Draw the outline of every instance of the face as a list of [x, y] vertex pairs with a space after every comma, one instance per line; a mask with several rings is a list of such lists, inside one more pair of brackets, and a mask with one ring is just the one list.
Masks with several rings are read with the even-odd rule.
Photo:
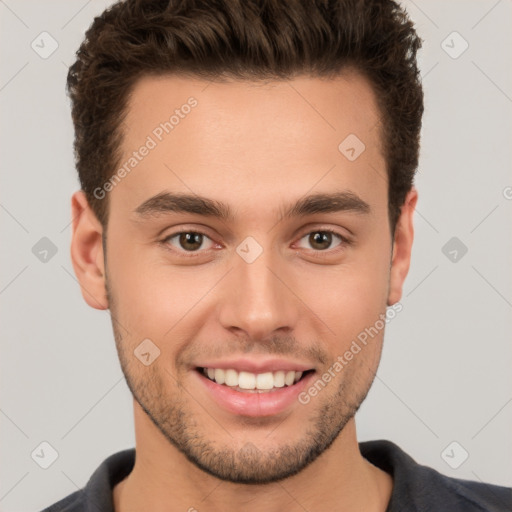
[[[208, 82], [175, 76], [143, 78], [134, 88], [124, 126], [123, 163], [128, 163], [118, 180], [107, 188], [109, 207], [105, 264], [93, 282], [81, 279], [83, 285], [105, 296], [112, 315], [115, 338], [122, 369], [135, 400], [163, 436], [199, 468], [223, 480], [244, 483], [266, 483], [293, 475], [314, 461], [338, 437], [364, 400], [377, 370], [382, 345], [386, 307], [398, 301], [408, 266], [412, 229], [406, 212], [393, 246], [388, 216], [386, 168], [380, 141], [379, 113], [371, 86], [359, 75], [348, 73], [333, 80], [305, 77], [286, 82]], [[378, 332], [362, 343], [361, 333], [372, 327]], [[95, 262], [102, 261], [104, 254], [98, 246]]]

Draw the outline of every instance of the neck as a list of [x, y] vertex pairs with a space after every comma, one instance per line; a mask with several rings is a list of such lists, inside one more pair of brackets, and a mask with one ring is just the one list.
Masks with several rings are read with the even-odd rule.
[[185, 511], [233, 512], [242, 509], [247, 512], [280, 512], [284, 510], [291, 512], [330, 510], [341, 512], [364, 510], [370, 512], [384, 512], [390, 499], [392, 488], [392, 477], [364, 459], [360, 453], [356, 436], [355, 421], [351, 419], [329, 449], [298, 474], [278, 482], [262, 485], [235, 484], [217, 479], [198, 468], [164, 438], [144, 412], [135, 403], [136, 458], [133, 470], [124, 480], [115, 486], [113, 494], [115, 512], [132, 512], [149, 509], [154, 512]]

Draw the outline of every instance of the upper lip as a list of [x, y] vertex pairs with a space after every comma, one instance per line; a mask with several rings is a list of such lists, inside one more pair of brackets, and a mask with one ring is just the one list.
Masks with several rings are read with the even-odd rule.
[[204, 368], [233, 369], [239, 372], [244, 371], [257, 374], [269, 372], [284, 371], [293, 371], [302, 372], [315, 369], [311, 365], [283, 359], [273, 359], [259, 360], [243, 358], [245, 359], [239, 359], [203, 362], [197, 365], [198, 368]]

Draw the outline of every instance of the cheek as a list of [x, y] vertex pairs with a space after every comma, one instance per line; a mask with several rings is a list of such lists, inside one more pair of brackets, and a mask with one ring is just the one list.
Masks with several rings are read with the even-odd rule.
[[348, 341], [355, 337], [367, 327], [374, 325], [380, 314], [385, 312], [387, 299], [389, 274], [389, 262], [382, 252], [368, 251], [359, 255], [346, 265], [342, 265], [329, 271], [323, 268], [310, 272], [311, 276], [308, 280], [307, 288], [305, 294], [309, 306], [329, 327], [337, 339]]
[[165, 256], [159, 249], [140, 246], [123, 247], [123, 241], [120, 236], [118, 240], [112, 240], [113, 249], [108, 255], [109, 277], [115, 298], [115, 304], [119, 322], [129, 331], [132, 343], [136, 344], [146, 338], [153, 340], [164, 351], [169, 339], [173, 338], [174, 348], [191, 328], [191, 321], [196, 326], [197, 315], [204, 311], [207, 303], [206, 297], [210, 298], [209, 292], [219, 279], [218, 271], [210, 267], [174, 267], [166, 261]]
[[160, 336], [174, 324], [175, 318], [183, 307], [183, 297], [177, 293], [179, 285], [172, 282], [170, 269], [165, 267], [161, 262], [152, 261], [147, 255], [151, 252], [148, 247], [139, 246], [126, 242], [127, 237], [116, 236], [114, 233], [110, 238], [107, 252], [108, 278], [115, 300], [116, 313], [120, 316], [119, 320], [128, 330], [133, 338]]

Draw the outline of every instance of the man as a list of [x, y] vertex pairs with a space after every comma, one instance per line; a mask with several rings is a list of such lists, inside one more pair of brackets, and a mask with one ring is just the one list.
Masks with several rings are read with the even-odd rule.
[[393, 1], [171, 1], [127, 0], [109, 7], [91, 26], [67, 77], [76, 134], [75, 149], [82, 190], [72, 196], [73, 230], [71, 256], [85, 301], [93, 308], [110, 310], [121, 366], [134, 399], [136, 447], [108, 457], [84, 488], [46, 510], [58, 511], [289, 511], [510, 510], [510, 488], [448, 478], [417, 463], [391, 441], [357, 442], [354, 416], [369, 391], [379, 364], [386, 321], [401, 309], [400, 300], [411, 257], [414, 210], [418, 196], [413, 180], [418, 161], [423, 95], [415, 57], [421, 42], [405, 12]]

